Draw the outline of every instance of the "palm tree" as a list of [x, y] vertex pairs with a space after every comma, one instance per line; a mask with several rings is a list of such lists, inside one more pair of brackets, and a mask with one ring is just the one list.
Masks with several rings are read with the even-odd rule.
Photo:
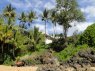
[[54, 39], [55, 37], [55, 30], [57, 19], [57, 14], [55, 10], [52, 10], [51, 13], [51, 17], [50, 18], [52, 22], [53, 26], [54, 33], [53, 34]]
[[[3, 12], [3, 17], [4, 15], [5, 21], [6, 21], [8, 25], [6, 25], [5, 32], [5, 37], [3, 38], [2, 51], [3, 54], [3, 46], [4, 42], [8, 41], [6, 39], [8, 36], [9, 38], [8, 34], [9, 36], [9, 32], [7, 31], [12, 31], [14, 29], [12, 29], [14, 24], [16, 15], [15, 10], [14, 6], [13, 8], [11, 4], [10, 4], [7, 6], [6, 7]], [[11, 37], [11, 34], [10, 36]], [[8, 46], [8, 48], [9, 48], [9, 47]], [[13, 48], [13, 50], [14, 50], [14, 49]], [[13, 51], [13, 53], [14, 53], [14, 52]]]
[[[13, 36], [12, 31], [11, 29], [7, 30], [7, 33], [6, 30], [6, 26], [8, 25], [2, 25], [1, 23], [0, 28], [0, 42], [1, 46], [0, 44], [1, 48], [3, 58], [2, 56], [3, 59], [4, 57], [4, 53], [6, 48], [4, 48], [4, 46], [6, 43], [10, 43], [9, 40], [10, 42]], [[8, 47], [7, 47], [8, 49], [10, 48]]]
[[35, 14], [32, 10], [28, 15], [27, 18], [28, 16], [27, 22], [28, 20], [28, 25], [29, 27], [35, 18], [36, 20]]
[[17, 19], [19, 19], [21, 24], [20, 25], [21, 28], [25, 28], [26, 30], [26, 28], [25, 24], [27, 20], [26, 16], [24, 12], [22, 12], [20, 17]]
[[7, 7], [6, 5], [6, 9], [5, 7], [3, 15], [4, 15], [4, 16], [7, 20], [7, 21], [9, 28], [12, 27], [13, 23], [15, 20], [16, 15], [15, 11], [15, 7], [14, 9], [10, 3]]
[[49, 12], [46, 8], [43, 12], [42, 17], [42, 21], [46, 22], [45, 23], [45, 37], [46, 35], [46, 24], [48, 20], [49, 16]]

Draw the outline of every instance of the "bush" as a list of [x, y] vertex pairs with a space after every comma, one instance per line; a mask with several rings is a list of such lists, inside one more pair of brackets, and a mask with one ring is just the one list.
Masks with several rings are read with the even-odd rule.
[[59, 38], [59, 39], [52, 40], [54, 41], [51, 43], [49, 47], [55, 51], [59, 52], [63, 50], [66, 46], [64, 45], [64, 41], [65, 42], [63, 38]]
[[83, 50], [89, 47], [88, 46], [88, 45], [85, 44], [85, 45], [74, 47], [71, 45], [70, 45], [62, 51], [58, 53], [55, 52], [54, 54], [60, 61], [64, 61], [70, 59], [70, 58], [81, 50]]
[[12, 65], [13, 63], [13, 62], [12, 58], [8, 55], [6, 55], [6, 61], [5, 59], [3, 64], [6, 65]]
[[95, 46], [95, 24], [92, 25], [88, 27], [87, 28], [84, 32], [80, 37], [78, 43], [81, 44], [87, 44], [92, 47], [93, 46]]
[[40, 60], [37, 60], [38, 57], [46, 52], [48, 50], [42, 49], [38, 50], [40, 51], [36, 51], [29, 54], [28, 52], [26, 55], [25, 55], [21, 57], [17, 57], [16, 60], [19, 61], [24, 61], [27, 66], [34, 65], [41, 64]]

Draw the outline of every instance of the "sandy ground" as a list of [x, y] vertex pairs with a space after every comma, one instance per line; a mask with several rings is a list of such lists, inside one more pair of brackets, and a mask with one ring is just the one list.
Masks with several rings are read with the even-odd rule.
[[[8, 66], [0, 65], [0, 71], [36, 71], [38, 67], [32, 67], [34, 66], [26, 67], [14, 67]], [[91, 69], [90, 67], [91, 71], [95, 71], [95, 67], [91, 67]], [[67, 71], [73, 71], [73, 69], [72, 68], [68, 68]]]
[[14, 67], [8, 66], [0, 65], [0, 71], [36, 71], [37, 69], [37, 67], [31, 67], [33, 66], [27, 67]]

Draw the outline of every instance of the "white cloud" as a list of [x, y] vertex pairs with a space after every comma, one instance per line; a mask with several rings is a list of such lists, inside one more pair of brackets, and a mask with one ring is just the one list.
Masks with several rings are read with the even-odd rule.
[[55, 7], [55, 5], [50, 2], [47, 2], [44, 6], [44, 8], [51, 9]]
[[95, 0], [80, 0], [82, 1], [78, 0], [82, 3], [87, 4], [88, 3], [92, 5], [95, 5]]
[[[70, 28], [69, 28], [68, 32], [68, 36], [74, 35], [73, 34], [77, 29], [79, 34], [79, 32], [83, 32], [89, 25], [93, 24], [93, 22], [80, 22], [82, 23], [77, 22], [73, 22], [71, 23], [72, 27]], [[55, 28], [56, 33], [58, 34], [63, 33], [63, 27], [59, 25], [58, 24]], [[44, 33], [45, 33], [45, 25], [43, 24], [35, 24], [35, 26], [39, 28], [39, 30], [43, 32]], [[53, 35], [54, 31], [53, 26], [49, 27], [46, 29], [47, 30], [47, 34], [51, 34], [52, 33]], [[75, 26], [75, 24], [76, 24], [76, 25]]]
[[56, 3], [56, 0], [51, 0], [52, 3]]
[[38, 27], [40, 31], [43, 31], [41, 32], [45, 33], [45, 28], [44, 24], [35, 24], [34, 26]]
[[95, 6], [89, 6], [85, 8], [81, 8], [81, 11], [85, 13], [86, 15], [87, 13], [87, 18], [91, 18], [95, 17]]
[[[77, 29], [79, 34], [79, 32], [83, 32], [89, 25], [93, 24], [93, 22], [79, 22], [81, 23], [77, 22], [73, 22], [69, 24], [73, 25], [72, 26], [72, 27], [68, 29], [68, 34], [66, 35], [70, 36], [73, 35], [73, 34]], [[55, 29], [57, 34], [58, 33], [60, 33], [58, 34], [63, 33], [63, 27], [59, 25], [57, 25]], [[54, 31], [52, 26], [51, 28], [46, 29], [48, 30], [48, 33], [52, 32], [53, 34]]]
[[36, 0], [38, 1], [34, 0], [36, 1], [36, 5], [35, 6], [36, 8], [42, 6], [40, 5], [44, 5], [43, 4], [42, 0], [38, 0], [40, 1]]
[[[81, 23], [77, 22], [73, 22], [72, 24], [71, 22], [72, 26], [68, 31], [68, 36], [74, 35], [73, 34], [77, 29], [79, 34], [79, 32], [82, 32], [90, 25], [94, 23], [90, 22], [79, 22]], [[76, 24], [76, 26], [73, 25]]]
[[86, 22], [85, 22], [83, 23], [78, 23], [76, 26], [79, 31], [83, 31], [90, 25], [94, 23], [88, 22], [90, 23]]
[[8, 0], [11, 4], [17, 8], [27, 9], [31, 7], [32, 7], [32, 5], [30, 1], [29, 0], [25, 0], [25, 2], [23, 2], [19, 0]]
[[48, 34], [53, 34], [55, 29], [55, 33], [59, 34], [64, 32], [63, 31], [63, 30], [62, 26], [61, 26], [57, 24], [55, 28], [54, 29], [52, 24], [51, 27], [48, 28]]

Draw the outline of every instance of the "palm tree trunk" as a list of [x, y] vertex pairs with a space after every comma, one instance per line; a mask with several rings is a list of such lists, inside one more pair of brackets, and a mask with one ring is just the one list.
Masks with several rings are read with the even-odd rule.
[[2, 43], [2, 58], [4, 61], [4, 43]]
[[55, 25], [53, 25], [53, 31], [54, 29], [53, 38], [55, 38]]
[[46, 43], [46, 20], [45, 22], [45, 45]]
[[12, 50], [12, 57], [14, 61], [15, 59], [15, 45]]
[[2, 55], [4, 53], [3, 42], [2, 44]]
[[46, 20], [45, 22], [45, 38], [46, 36]]

